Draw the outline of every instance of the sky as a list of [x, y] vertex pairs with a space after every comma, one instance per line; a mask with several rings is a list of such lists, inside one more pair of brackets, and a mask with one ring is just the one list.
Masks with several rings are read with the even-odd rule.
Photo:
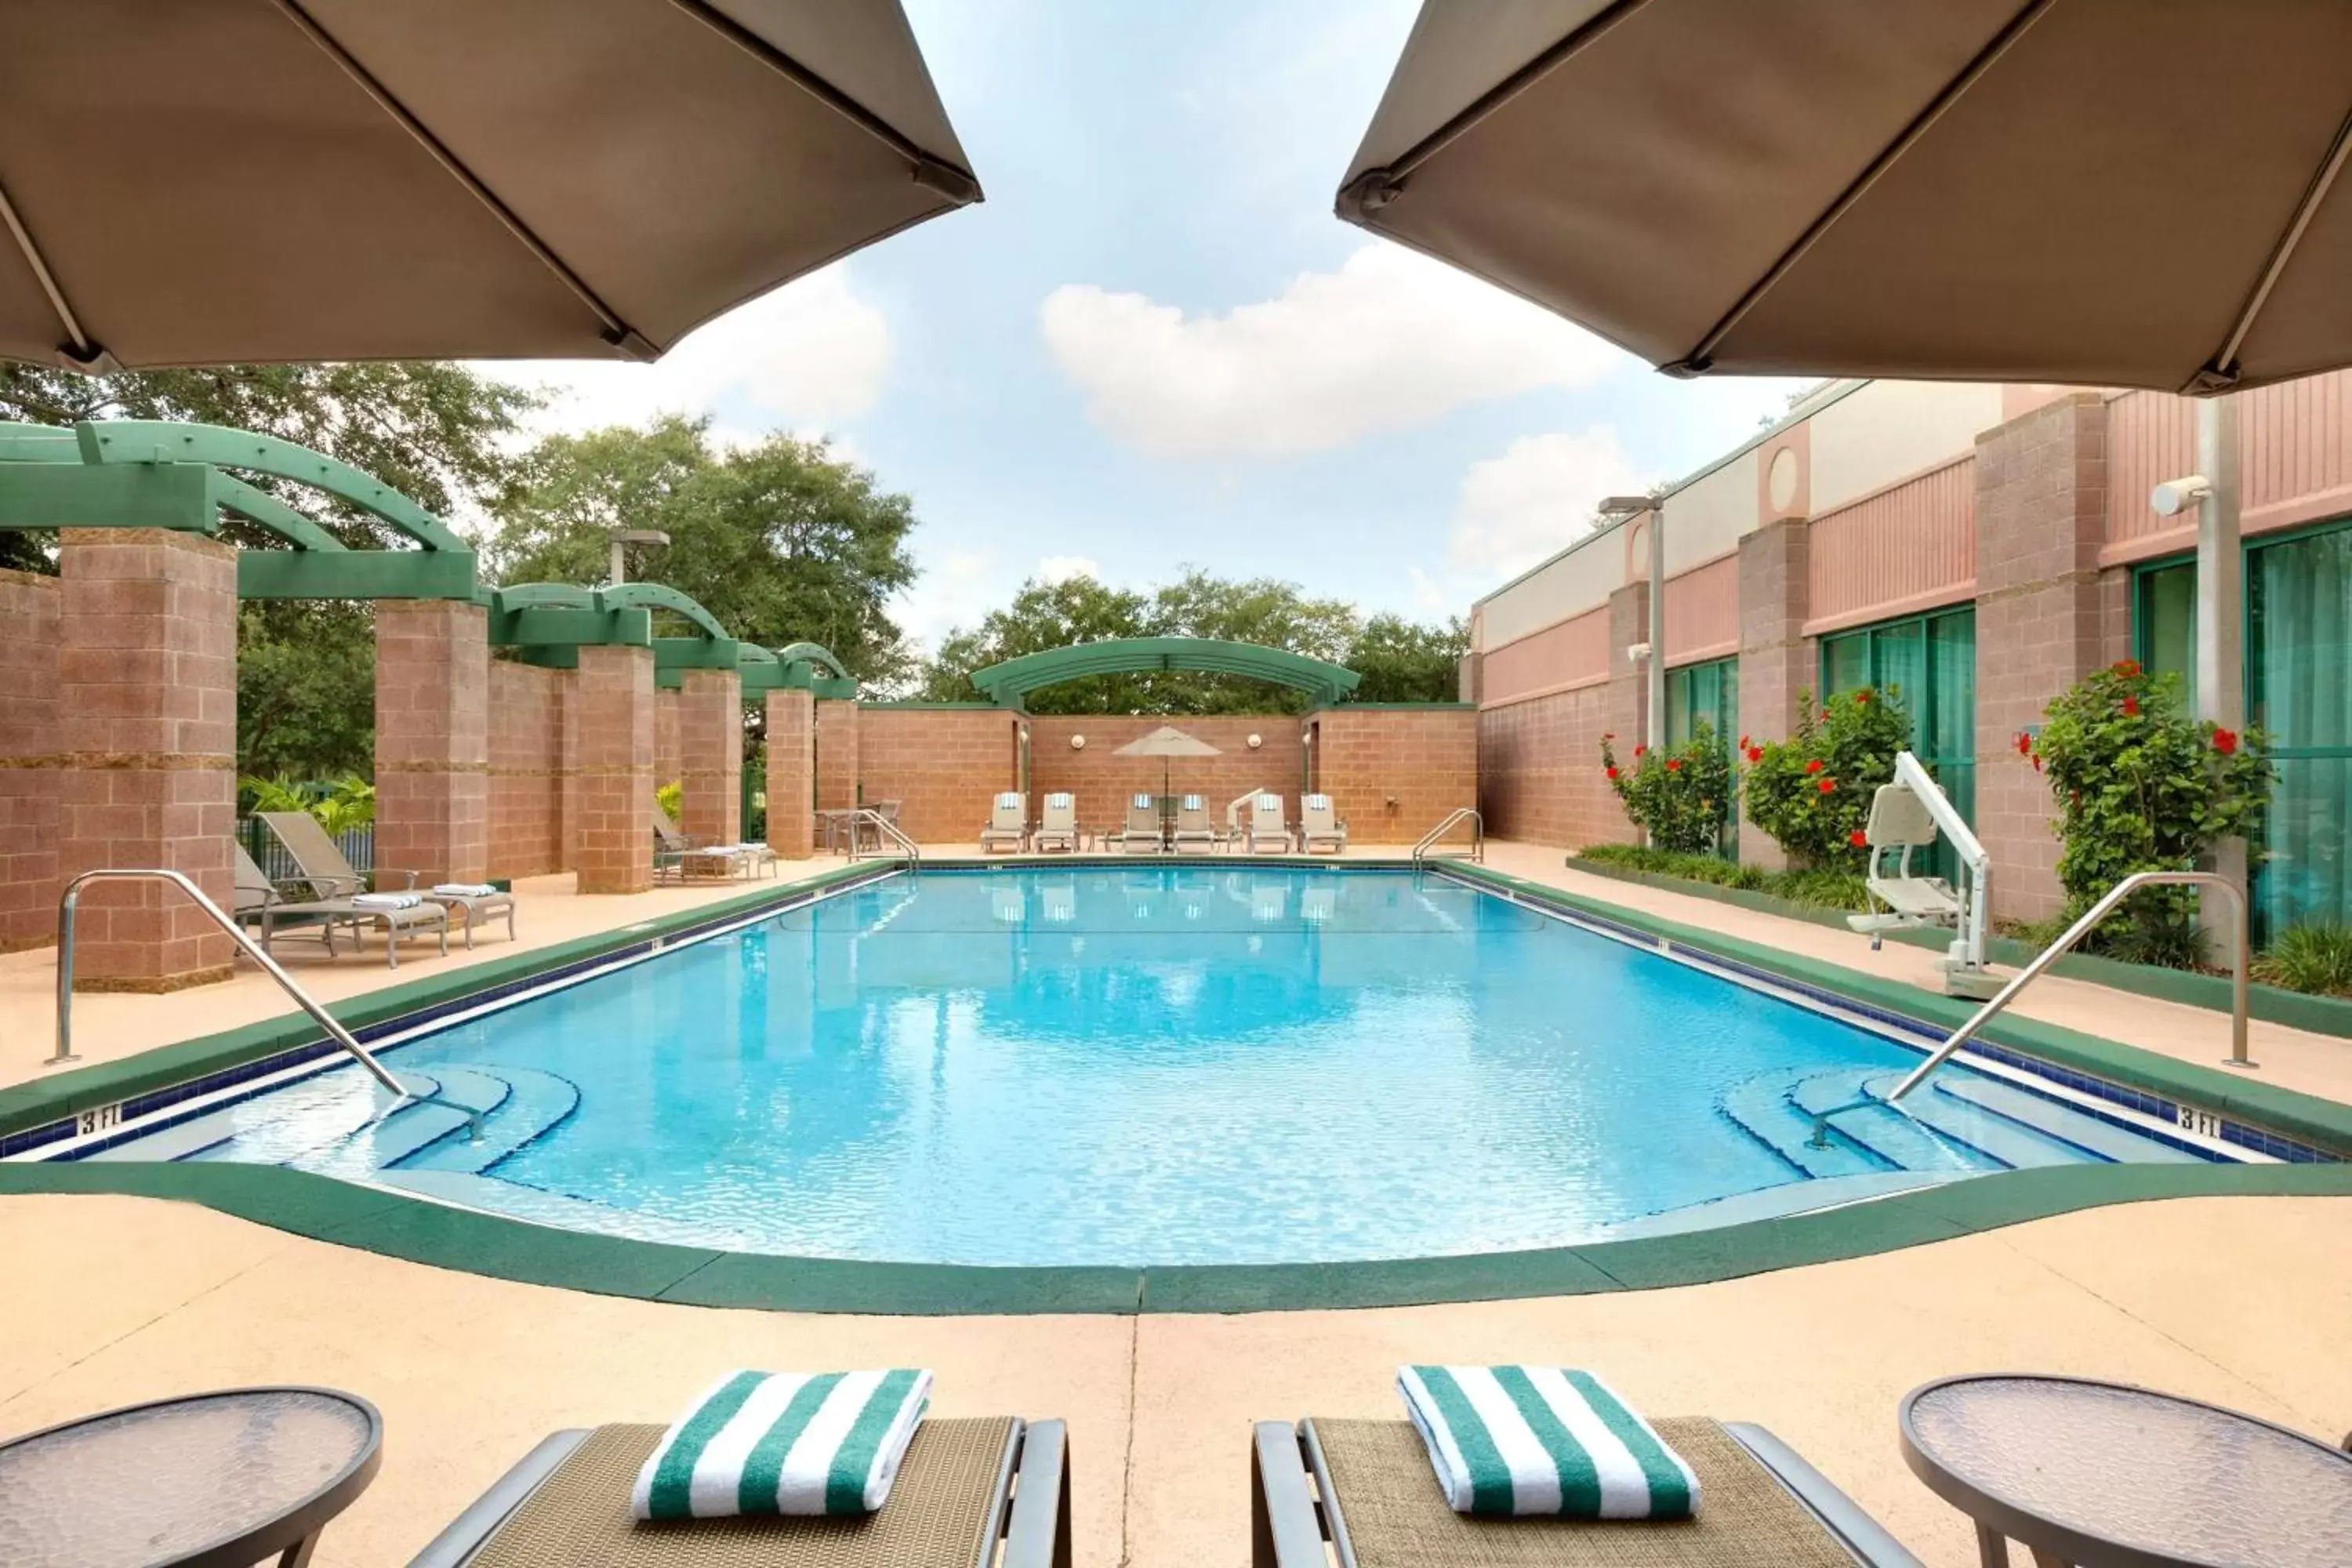
[[556, 392], [544, 423], [578, 429], [675, 411], [708, 416], [729, 440], [777, 429], [819, 437], [915, 501], [918, 582], [897, 606], [900, 624], [925, 647], [1005, 602], [1024, 580], [1086, 574], [1148, 589], [1195, 565], [1226, 576], [1275, 575], [1376, 611], [1441, 620], [1574, 539], [1601, 499], [1685, 475], [1754, 433], [1799, 383], [1672, 380], [1564, 320], [1335, 219], [1331, 199], [1412, 25], [1412, 0], [1199, 0], [1181, 7], [1060, 0], [906, 0], [906, 10], [987, 200], [898, 236], [707, 324], [656, 365], [489, 367]]

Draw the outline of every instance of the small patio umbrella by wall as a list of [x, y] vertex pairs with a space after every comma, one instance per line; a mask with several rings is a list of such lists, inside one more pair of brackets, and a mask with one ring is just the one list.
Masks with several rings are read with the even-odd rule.
[[1163, 798], [1171, 794], [1171, 759], [1210, 757], [1223, 754], [1219, 748], [1171, 726], [1162, 725], [1118, 750], [1115, 754], [1121, 756], [1157, 757], [1163, 759]]
[[0, 356], [82, 368], [419, 357], [654, 357], [710, 316], [895, 231], [981, 197], [897, 0], [17, 0], [0, 7]]

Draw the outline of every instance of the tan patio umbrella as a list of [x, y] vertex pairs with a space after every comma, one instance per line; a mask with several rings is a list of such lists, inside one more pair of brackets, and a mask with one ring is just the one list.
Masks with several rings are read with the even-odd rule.
[[88, 367], [420, 357], [653, 357], [709, 317], [867, 243], [982, 196], [896, 0], [14, 0], [0, 7], [0, 357]]
[[1163, 760], [1163, 798], [1171, 794], [1171, 760], [1179, 757], [1194, 758], [1223, 755], [1221, 749], [1171, 726], [1162, 725], [1118, 750], [1115, 754], [1121, 756], [1159, 757]]
[[1588, 326], [1673, 373], [1807, 374], [2040, 382], [2205, 391], [2277, 381], [2352, 363], [2352, 5], [2317, 0], [1427, 0], [1337, 201], [1340, 216], [1480, 275]]

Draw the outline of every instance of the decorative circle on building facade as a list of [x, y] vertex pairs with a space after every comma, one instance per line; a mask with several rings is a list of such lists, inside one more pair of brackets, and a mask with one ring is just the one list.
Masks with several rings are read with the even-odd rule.
[[1786, 510], [1795, 500], [1799, 478], [1799, 461], [1792, 447], [1783, 446], [1773, 455], [1768, 473], [1769, 494], [1771, 506], [1776, 512]]

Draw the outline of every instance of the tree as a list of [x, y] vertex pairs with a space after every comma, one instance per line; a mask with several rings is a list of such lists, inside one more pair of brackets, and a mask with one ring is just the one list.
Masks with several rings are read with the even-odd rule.
[[[536, 395], [452, 363], [424, 363], [245, 366], [90, 375], [0, 363], [0, 420], [64, 426], [87, 419], [132, 418], [185, 420], [258, 431], [310, 447], [377, 477], [446, 519], [473, 502], [501, 481], [509, 460], [503, 447]], [[365, 604], [270, 601], [244, 605], [239, 615], [238, 746], [246, 771], [315, 779], [372, 770], [373, 698], [373, 609]], [[308, 512], [356, 548], [402, 543], [370, 518], [297, 485], [256, 481]], [[54, 572], [53, 535], [0, 533], [0, 565]], [[263, 547], [278, 542], [230, 521], [226, 534], [238, 543]]]
[[1341, 660], [1363, 679], [1353, 695], [1358, 701], [1402, 702], [1453, 701], [1459, 697], [1459, 664], [1468, 647], [1467, 624], [1458, 616], [1443, 625], [1415, 625], [1390, 613], [1367, 619]]
[[631, 575], [672, 585], [701, 603], [735, 637], [770, 647], [804, 639], [824, 645], [860, 680], [884, 684], [904, 679], [913, 662], [888, 610], [888, 599], [917, 575], [906, 541], [916, 521], [908, 497], [879, 490], [871, 472], [833, 457], [825, 445], [778, 434], [750, 447], [718, 453], [708, 439], [708, 422], [667, 416], [642, 429], [623, 427], [548, 437], [525, 456], [489, 508], [497, 527], [486, 548], [491, 571], [500, 582], [552, 581], [593, 585], [607, 579], [610, 533], [619, 528], [655, 529], [670, 535], [669, 545], [642, 550]]

